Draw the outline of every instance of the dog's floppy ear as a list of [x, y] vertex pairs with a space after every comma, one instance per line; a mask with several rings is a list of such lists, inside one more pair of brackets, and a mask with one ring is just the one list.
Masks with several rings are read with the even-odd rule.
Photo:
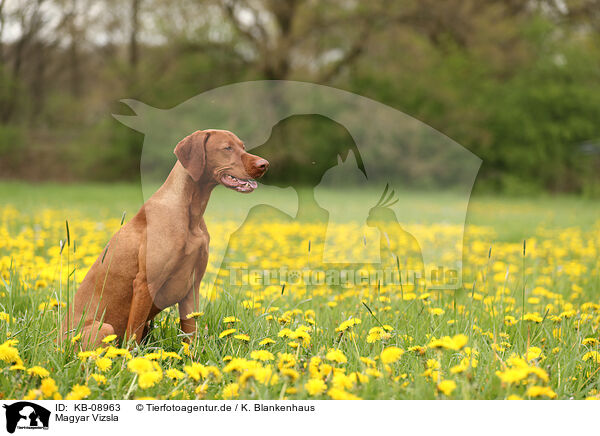
[[201, 177], [204, 171], [205, 163], [206, 159], [205, 154], [206, 143], [210, 135], [210, 133], [203, 131], [196, 131], [186, 137], [178, 143], [174, 150], [174, 152], [182, 166], [186, 169], [194, 181], [198, 181]]

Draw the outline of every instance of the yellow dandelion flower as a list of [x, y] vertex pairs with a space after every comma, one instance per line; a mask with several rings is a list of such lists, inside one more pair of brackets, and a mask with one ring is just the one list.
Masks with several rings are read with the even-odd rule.
[[404, 352], [401, 348], [395, 346], [391, 346], [384, 349], [380, 354], [380, 358], [383, 363], [388, 364], [393, 363], [398, 361]]
[[300, 376], [300, 374], [295, 370], [291, 368], [285, 368], [285, 367], [280, 369], [280, 371], [281, 375], [287, 377], [293, 382], [295, 382]]
[[93, 351], [82, 351], [77, 354], [78, 358], [82, 361], [84, 361], [89, 358], [96, 356], [96, 353]]
[[172, 368], [165, 370], [165, 375], [169, 378], [174, 380], [178, 380], [182, 379], [185, 375], [183, 372], [173, 368]]
[[127, 365], [129, 371], [133, 372], [139, 375], [154, 370], [154, 367], [151, 361], [145, 358], [141, 357], [137, 357], [130, 360]]
[[415, 352], [421, 355], [423, 355], [426, 353], [427, 349], [426, 347], [422, 346], [412, 346], [408, 348], [408, 351], [413, 352]]
[[331, 349], [327, 352], [326, 356], [326, 360], [333, 361], [339, 363], [345, 363], [347, 362], [347, 358], [341, 350], [337, 349]]
[[282, 368], [289, 368], [295, 366], [296, 362], [295, 356], [293, 354], [287, 353], [278, 353], [278, 367], [281, 371]]
[[274, 355], [270, 352], [266, 350], [256, 350], [251, 352], [251, 358], [255, 360], [266, 361], [274, 360], [275, 359]]
[[259, 343], [260, 346], [264, 346], [266, 345], [273, 344], [276, 342], [272, 339], [270, 338], [266, 338], [262, 340]]
[[600, 363], [600, 353], [597, 351], [593, 350], [588, 352], [583, 355], [582, 360], [587, 361], [591, 359], [592, 361], [596, 363]]
[[91, 394], [91, 390], [85, 385], [81, 385], [77, 384], [72, 387], [72, 388], [71, 392], [64, 398], [67, 400], [81, 400], [85, 398]]
[[381, 378], [383, 377], [383, 373], [382, 373], [378, 370], [374, 368], [368, 368], [365, 370], [365, 374], [376, 378]]
[[343, 390], [344, 389], [335, 388], [336, 387], [329, 389], [327, 393], [332, 399], [337, 400], [361, 400], [361, 398], [354, 395]]
[[42, 378], [49, 377], [50, 373], [49, 371], [44, 368], [40, 366], [34, 366], [28, 369], [27, 368], [27, 373], [31, 375], [35, 375], [38, 376]]
[[450, 373], [453, 374], [461, 373], [465, 371], [471, 367], [477, 367], [478, 362], [477, 359], [466, 357], [467, 358], [463, 358], [459, 364], [454, 366], [450, 369]]
[[352, 318], [342, 322], [335, 330], [337, 332], [342, 332], [352, 327], [361, 323], [362, 322], [360, 319], [356, 318]]
[[445, 395], [448, 396], [452, 395], [453, 391], [455, 390], [457, 386], [455, 381], [451, 380], [443, 380], [437, 385], [437, 389]]
[[464, 347], [468, 341], [468, 337], [463, 334], [458, 334], [453, 337], [445, 336], [439, 339], [433, 338], [429, 341], [428, 348], [434, 349], [438, 348], [442, 348], [457, 351]]
[[116, 348], [113, 346], [109, 346], [108, 348], [107, 346], [105, 353], [104, 352], [104, 357], [111, 359], [118, 357], [124, 357], [131, 360], [132, 356], [128, 349], [120, 348]]
[[341, 372], [336, 372], [338, 373], [334, 373], [334, 375], [332, 379], [332, 383], [333, 387], [341, 389], [349, 389], [353, 388], [354, 384], [354, 383], [353, 379], [349, 376]]
[[527, 390], [526, 395], [530, 397], [535, 398], [542, 396], [545, 396], [551, 399], [556, 398], [557, 394], [549, 387], [535, 386], [530, 386]]
[[16, 340], [8, 340], [1, 344], [0, 345], [0, 359], [8, 363], [16, 363], [21, 361], [19, 354], [18, 349], [13, 346], [19, 342]]
[[594, 346], [599, 345], [599, 342], [597, 338], [588, 337], [588, 338], [583, 339], [582, 344], [583, 345], [590, 345]]
[[543, 356], [542, 351], [539, 347], [531, 346], [527, 351], [526, 356], [526, 360], [529, 361], [537, 359]]
[[541, 323], [543, 319], [540, 315], [540, 314], [536, 312], [534, 313], [526, 313], [523, 317], [524, 320], [527, 321], [531, 321], [537, 323]]
[[236, 332], [238, 330], [233, 328], [231, 329], [227, 329], [223, 331], [219, 334], [219, 338], [223, 338], [232, 334]]
[[284, 337], [290, 337], [290, 336], [293, 332], [292, 330], [288, 328], [285, 328], [279, 331], [277, 336], [281, 338]]
[[240, 396], [239, 395], [239, 384], [237, 383], [231, 383], [226, 386], [223, 389], [222, 393], [222, 397], [225, 399], [229, 399]]
[[304, 386], [305, 390], [312, 396], [316, 396], [322, 394], [327, 388], [326, 384], [320, 379], [310, 379]]
[[369, 330], [367, 337], [367, 343], [373, 343], [380, 340], [386, 340], [390, 338], [391, 336], [384, 328], [380, 327], [374, 327]]
[[28, 391], [28, 393], [22, 398], [25, 400], [34, 400], [39, 398], [42, 394], [40, 390], [38, 389], [32, 389]]
[[208, 372], [205, 366], [194, 361], [191, 365], [184, 366], [184, 370], [187, 375], [197, 381], [208, 376]]
[[112, 360], [108, 358], [104, 357], [102, 357], [96, 359], [95, 364], [98, 368], [100, 371], [104, 372], [108, 370], [112, 367]]
[[511, 368], [504, 371], [496, 371], [496, 375], [504, 382], [510, 384], [519, 382], [524, 379], [528, 376], [529, 372], [527, 368]]
[[40, 387], [40, 389], [44, 397], [52, 397], [58, 390], [55, 380], [49, 377], [48, 377], [42, 380]]
[[138, 382], [138, 386], [143, 389], [146, 389], [152, 387], [157, 383], [163, 378], [163, 374], [161, 370], [154, 370], [152, 371], [148, 371], [143, 373], [139, 375]]
[[106, 384], [107, 380], [106, 376], [105, 376], [101, 374], [93, 373], [95, 374], [91, 374], [90, 377], [91, 378], [95, 380], [97, 384], [101, 385]]

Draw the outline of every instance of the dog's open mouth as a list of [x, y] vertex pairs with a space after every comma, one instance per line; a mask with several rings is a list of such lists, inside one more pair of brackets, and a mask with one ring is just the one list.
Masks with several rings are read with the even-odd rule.
[[222, 176], [220, 180], [223, 185], [231, 189], [235, 190], [239, 192], [249, 193], [256, 189], [258, 185], [256, 181], [251, 179], [241, 179], [228, 174]]

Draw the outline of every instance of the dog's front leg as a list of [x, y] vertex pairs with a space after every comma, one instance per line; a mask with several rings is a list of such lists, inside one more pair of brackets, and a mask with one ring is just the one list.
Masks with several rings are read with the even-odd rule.
[[133, 294], [127, 326], [127, 339], [134, 338], [138, 345], [143, 338], [144, 332], [153, 303], [149, 290], [146, 275], [144, 271], [140, 270], [136, 276], [133, 285]]
[[196, 331], [196, 320], [192, 317], [188, 318], [188, 316], [194, 312], [197, 312], [199, 307], [198, 302], [199, 297], [196, 288], [192, 287], [186, 296], [178, 304], [180, 319], [180, 323], [182, 331], [186, 335], [185, 340], [189, 343]]
[[188, 315], [200, 311], [200, 302], [199, 289], [201, 281], [205, 275], [208, 259], [208, 235], [205, 241], [205, 243], [200, 250], [200, 254], [190, 280], [190, 289], [183, 299], [178, 303], [181, 329], [186, 336], [185, 340], [190, 342], [196, 331], [196, 320], [192, 317], [188, 318]]

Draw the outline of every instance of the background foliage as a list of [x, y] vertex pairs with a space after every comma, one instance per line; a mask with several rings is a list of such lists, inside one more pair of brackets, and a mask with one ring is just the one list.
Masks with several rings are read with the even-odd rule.
[[[118, 101], [123, 98], [135, 98], [160, 108], [170, 108], [201, 92], [237, 81], [265, 79], [289, 79], [327, 84], [375, 99], [422, 120], [479, 155], [484, 161], [478, 181], [479, 189], [519, 193], [545, 190], [596, 194], [600, 191], [599, 174], [600, 102], [600, 0], [376, 0], [365, 2], [350, 0], [172, 0], [0, 0], [0, 177], [36, 180], [122, 180], [139, 178], [139, 156], [143, 137], [114, 121], [110, 113], [129, 113]], [[304, 132], [290, 132], [290, 142]]]

